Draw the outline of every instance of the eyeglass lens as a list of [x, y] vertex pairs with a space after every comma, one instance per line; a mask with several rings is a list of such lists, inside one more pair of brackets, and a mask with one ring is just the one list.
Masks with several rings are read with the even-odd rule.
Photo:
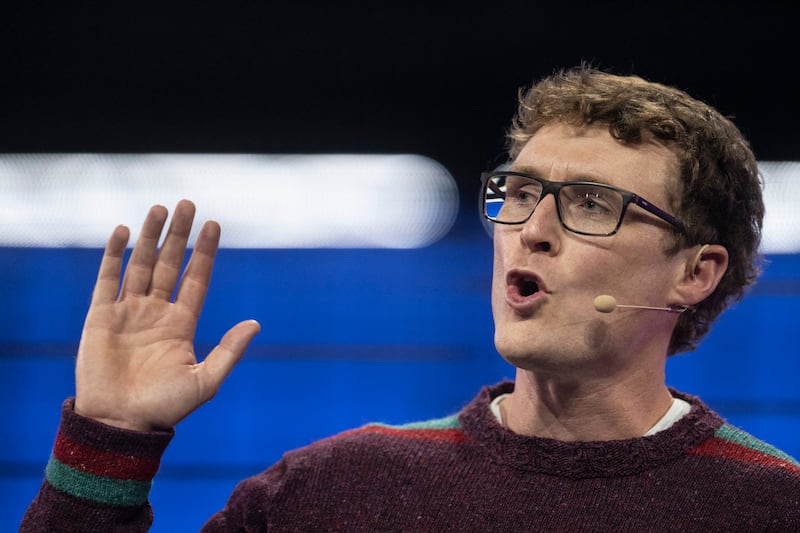
[[[575, 184], [559, 185], [556, 193], [558, 200], [558, 209], [561, 222], [570, 230], [591, 234], [605, 234], [615, 231], [623, 211], [624, 199], [620, 192], [600, 185]], [[493, 221], [511, 224], [524, 222], [529, 218], [542, 196], [543, 185], [537, 181], [517, 176], [494, 175], [488, 178], [484, 192], [484, 207], [486, 216]]]

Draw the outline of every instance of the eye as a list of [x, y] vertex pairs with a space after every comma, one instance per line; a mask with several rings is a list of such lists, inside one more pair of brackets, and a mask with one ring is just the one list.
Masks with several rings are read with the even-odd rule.
[[514, 202], [521, 205], [528, 205], [537, 201], [539, 194], [538, 187], [530, 184], [511, 186], [509, 186], [506, 195], [506, 200]]
[[603, 188], [589, 187], [580, 186], [566, 188], [563, 192], [569, 209], [574, 212], [594, 216], [603, 216], [611, 214], [616, 214], [619, 202], [614, 191]]
[[608, 209], [607, 205], [599, 195], [595, 194], [585, 193], [579, 200], [578, 205], [582, 207], [585, 211], [607, 211]]

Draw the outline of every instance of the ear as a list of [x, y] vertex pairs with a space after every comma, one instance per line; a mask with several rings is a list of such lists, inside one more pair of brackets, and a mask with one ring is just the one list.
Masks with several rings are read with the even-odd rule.
[[684, 270], [671, 295], [671, 303], [682, 305], [693, 305], [702, 301], [710, 295], [716, 288], [727, 269], [729, 257], [726, 248], [717, 244], [705, 244], [687, 250]]

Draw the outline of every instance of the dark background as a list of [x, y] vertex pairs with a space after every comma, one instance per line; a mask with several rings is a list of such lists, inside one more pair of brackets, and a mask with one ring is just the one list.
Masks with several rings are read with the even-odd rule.
[[8, 8], [0, 42], [3, 68], [0, 107], [0, 152], [254, 152], [258, 153], [369, 152], [412, 152], [431, 156], [452, 171], [471, 203], [478, 174], [501, 159], [505, 129], [514, 112], [516, 92], [544, 74], [585, 61], [619, 73], [633, 73], [682, 88], [731, 115], [754, 144], [759, 160], [797, 159], [800, 146], [798, 128], [796, 19], [787, 7], [720, 3], [568, 2], [488, 2], [477, 7], [459, 3], [292, 3], [252, 2], [163, 4], [21, 6]]

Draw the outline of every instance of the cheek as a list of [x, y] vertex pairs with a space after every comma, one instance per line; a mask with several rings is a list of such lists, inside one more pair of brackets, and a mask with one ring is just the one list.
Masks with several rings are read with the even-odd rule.
[[507, 231], [502, 231], [507, 228], [496, 228], [494, 233], [493, 248], [493, 269], [491, 291], [491, 299], [492, 309], [496, 319], [498, 317], [497, 313], [501, 311], [504, 305], [506, 294], [506, 274], [509, 269], [517, 265], [514, 255], [513, 240], [514, 234]]
[[518, 227], [498, 224], [494, 227], [493, 242], [493, 260], [495, 274], [499, 271], [504, 271], [507, 266], [507, 260], [510, 256], [517, 256], [522, 252]]
[[500, 291], [502, 291], [504, 284], [505, 262], [503, 258], [501, 247], [495, 239], [494, 250], [492, 284], [492, 296], [493, 304]]
[[647, 250], [632, 254], [628, 254], [629, 261], [620, 260], [616, 258], [602, 269], [595, 272], [593, 276], [597, 281], [598, 287], [604, 287], [623, 304], [622, 299], [637, 303], [656, 305], [652, 302], [660, 302], [669, 286], [672, 272], [668, 259], [659, 254], [654, 250]]

